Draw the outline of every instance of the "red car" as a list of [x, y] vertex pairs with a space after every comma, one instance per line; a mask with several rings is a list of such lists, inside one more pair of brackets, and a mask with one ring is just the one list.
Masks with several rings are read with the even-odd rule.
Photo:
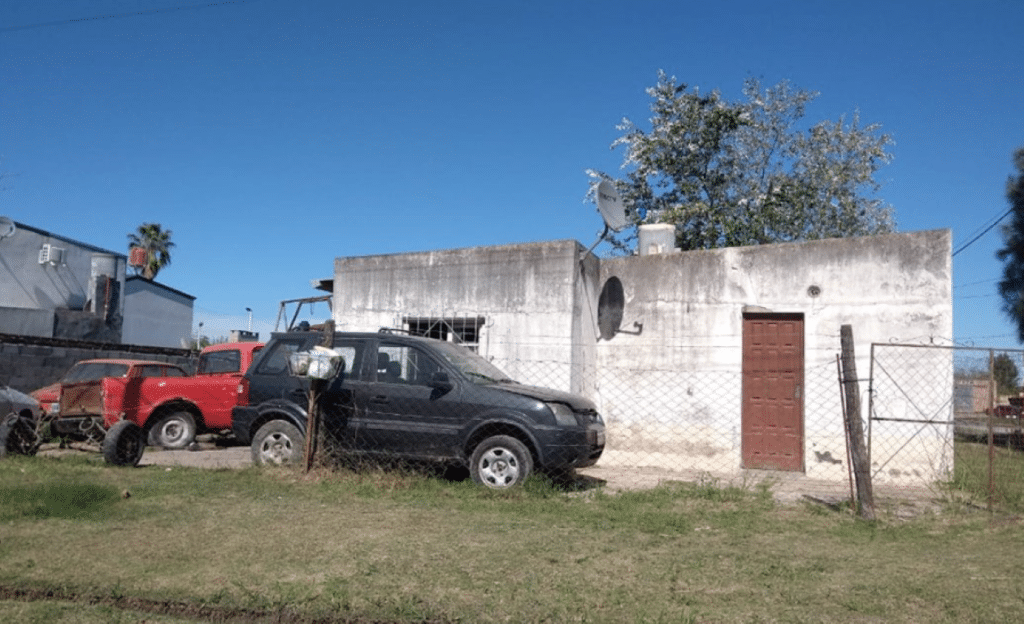
[[57, 415], [62, 385], [73, 383], [97, 381], [106, 377], [125, 378], [164, 376], [184, 377], [189, 374], [181, 367], [164, 362], [128, 359], [94, 359], [79, 361], [69, 369], [59, 381], [31, 392], [30, 396], [38, 401], [45, 414]]
[[59, 404], [51, 426], [57, 436], [75, 435], [102, 441], [108, 462], [133, 465], [139, 461], [145, 441], [152, 445], [179, 450], [190, 445], [199, 431], [231, 430], [231, 410], [243, 390], [240, 380], [263, 343], [221, 343], [205, 348], [200, 355], [196, 375], [188, 376], [178, 367], [158, 362], [162, 370], [152, 369], [152, 362], [129, 366], [124, 374], [93, 379], [65, 379], [61, 381]]

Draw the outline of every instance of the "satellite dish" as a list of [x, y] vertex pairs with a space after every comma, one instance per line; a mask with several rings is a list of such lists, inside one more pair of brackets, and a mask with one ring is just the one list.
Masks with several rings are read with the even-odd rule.
[[0, 240], [10, 237], [16, 232], [16, 225], [9, 217], [0, 217]]
[[596, 198], [596, 203], [605, 223], [611, 231], [617, 232], [627, 227], [626, 211], [620, 196], [613, 183], [607, 180], [602, 180], [597, 187]]

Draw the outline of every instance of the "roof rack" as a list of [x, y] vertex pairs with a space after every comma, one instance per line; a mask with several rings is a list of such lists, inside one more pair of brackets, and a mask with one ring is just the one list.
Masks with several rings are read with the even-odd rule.
[[407, 329], [400, 328], [386, 327], [381, 327], [378, 331], [379, 334], [398, 334], [413, 335], [411, 331]]

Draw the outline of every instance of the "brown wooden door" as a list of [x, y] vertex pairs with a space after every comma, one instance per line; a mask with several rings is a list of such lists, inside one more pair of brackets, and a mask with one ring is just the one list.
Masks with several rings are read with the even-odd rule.
[[758, 314], [744, 316], [743, 329], [743, 358], [742, 459], [744, 468], [803, 471], [803, 388], [804, 378], [803, 317], [799, 314]]

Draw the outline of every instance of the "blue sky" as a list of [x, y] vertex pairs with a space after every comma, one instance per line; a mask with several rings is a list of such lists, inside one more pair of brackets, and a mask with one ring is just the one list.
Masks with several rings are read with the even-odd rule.
[[[1024, 70], [1019, 49], [1024, 3], [1018, 0], [813, 2], [550, 1], [340, 2], [317, 0], [257, 0], [228, 2], [179, 0], [5, 0], [0, 6], [0, 171], [8, 173], [0, 200], [0, 215], [124, 254], [128, 234], [145, 221], [173, 230], [174, 254], [157, 281], [196, 296], [196, 319], [214, 337], [245, 326], [252, 307], [254, 329], [268, 336], [281, 300], [317, 295], [309, 280], [331, 277], [334, 257], [574, 238], [589, 247], [602, 228], [594, 206], [584, 203], [588, 168], [618, 172], [623, 153], [609, 150], [623, 116], [642, 123], [649, 117], [647, 89], [662, 70], [684, 83], [738, 99], [744, 78], [759, 77], [766, 86], [784, 80], [822, 95], [808, 107], [807, 123], [860, 112], [862, 123], [878, 123], [895, 138], [894, 161], [880, 171], [881, 197], [895, 207], [899, 231], [951, 228], [956, 250], [1009, 209], [1004, 190], [1014, 149], [1024, 146]], [[1002, 267], [993, 257], [1002, 240], [996, 227], [954, 257], [955, 340], [968, 345], [1018, 347], [1012, 327], [1000, 312], [996, 286]]]

